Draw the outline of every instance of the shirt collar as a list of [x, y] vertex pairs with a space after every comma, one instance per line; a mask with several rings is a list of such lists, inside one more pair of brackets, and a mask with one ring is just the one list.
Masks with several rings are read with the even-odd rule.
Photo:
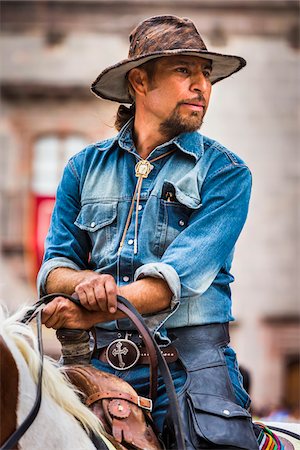
[[174, 142], [180, 150], [195, 157], [197, 161], [203, 156], [204, 150], [203, 135], [196, 131], [190, 132], [183, 133], [179, 135], [174, 138]]
[[133, 126], [133, 118], [134, 120], [133, 116], [122, 128], [117, 136], [117, 139], [120, 147], [128, 151], [134, 151], [135, 147], [132, 134]]
[[[177, 148], [185, 153], [194, 156], [197, 162], [202, 156], [204, 151], [203, 136], [199, 132], [195, 131], [196, 132], [189, 132], [183, 133], [175, 137], [169, 141], [162, 144], [155, 149], [155, 151], [165, 151], [165, 148], [175, 144]], [[117, 139], [119, 146], [125, 150], [136, 153], [135, 147], [132, 135], [133, 121], [132, 117], [124, 126], [116, 137], [114, 143]]]

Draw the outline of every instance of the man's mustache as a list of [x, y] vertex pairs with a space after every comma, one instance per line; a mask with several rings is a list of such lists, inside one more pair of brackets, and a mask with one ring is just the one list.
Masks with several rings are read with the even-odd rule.
[[206, 102], [204, 97], [200, 94], [199, 95], [199, 96], [193, 98], [187, 99], [185, 99], [177, 103], [177, 106], [179, 106], [183, 104], [197, 104], [202, 103], [200, 104], [204, 106], [205, 109], [206, 107]]

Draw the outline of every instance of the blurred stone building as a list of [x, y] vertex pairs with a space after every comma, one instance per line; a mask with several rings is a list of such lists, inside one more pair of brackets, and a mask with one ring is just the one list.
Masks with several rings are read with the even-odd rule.
[[[0, 132], [1, 140], [0, 163], [1, 189], [1, 299], [13, 310], [19, 303], [32, 302], [36, 295], [34, 281], [53, 204], [53, 200], [62, 169], [68, 158], [87, 144], [112, 136], [116, 104], [97, 99], [89, 92], [89, 85], [103, 68], [127, 57], [128, 32], [147, 16], [169, 13], [190, 17], [196, 24], [211, 50], [243, 55], [249, 63], [245, 70], [214, 86], [210, 108], [202, 132], [220, 141], [247, 162], [253, 174], [253, 192], [248, 221], [237, 246], [235, 262], [232, 271], [236, 278], [233, 288], [233, 311], [237, 320], [232, 326], [232, 340], [243, 366], [250, 371], [252, 379], [251, 392], [255, 408], [269, 407], [284, 402], [291, 408], [296, 408], [299, 400], [299, 294], [300, 290], [299, 251], [299, 81], [299, 3], [295, 1], [267, 0], [205, 0], [167, 1], [125, 0], [1, 1], [1, 113]], [[49, 332], [46, 336], [48, 352], [56, 353], [57, 347]]]

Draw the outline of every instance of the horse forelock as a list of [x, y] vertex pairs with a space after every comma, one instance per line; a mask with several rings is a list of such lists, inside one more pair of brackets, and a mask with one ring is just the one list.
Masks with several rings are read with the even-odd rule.
[[[87, 431], [91, 430], [103, 438], [104, 429], [97, 417], [82, 403], [79, 397], [79, 393], [67, 379], [55, 361], [48, 356], [44, 356], [44, 365], [42, 387], [43, 396], [49, 395], [58, 405], [77, 419]], [[10, 346], [14, 345], [25, 361], [34, 382], [37, 383], [40, 364], [41, 363], [36, 336], [30, 326], [23, 324], [19, 322], [29, 308], [25, 306], [9, 317], [0, 304], [0, 333], [10, 350]], [[15, 350], [10, 352], [15, 355]], [[23, 376], [20, 372], [19, 377]]]

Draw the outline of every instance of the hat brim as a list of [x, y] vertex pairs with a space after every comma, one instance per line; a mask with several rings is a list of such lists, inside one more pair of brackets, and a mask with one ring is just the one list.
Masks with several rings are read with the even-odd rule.
[[176, 49], [160, 52], [155, 52], [145, 55], [141, 55], [135, 58], [124, 60], [102, 71], [95, 81], [91, 85], [92, 92], [98, 97], [121, 103], [133, 103], [128, 94], [126, 75], [130, 70], [143, 64], [149, 61], [160, 57], [181, 55], [194, 56], [198, 56], [202, 58], [211, 60], [213, 62], [210, 80], [212, 84], [230, 76], [241, 69], [246, 65], [246, 61], [241, 57], [232, 55], [228, 55], [196, 49]]

